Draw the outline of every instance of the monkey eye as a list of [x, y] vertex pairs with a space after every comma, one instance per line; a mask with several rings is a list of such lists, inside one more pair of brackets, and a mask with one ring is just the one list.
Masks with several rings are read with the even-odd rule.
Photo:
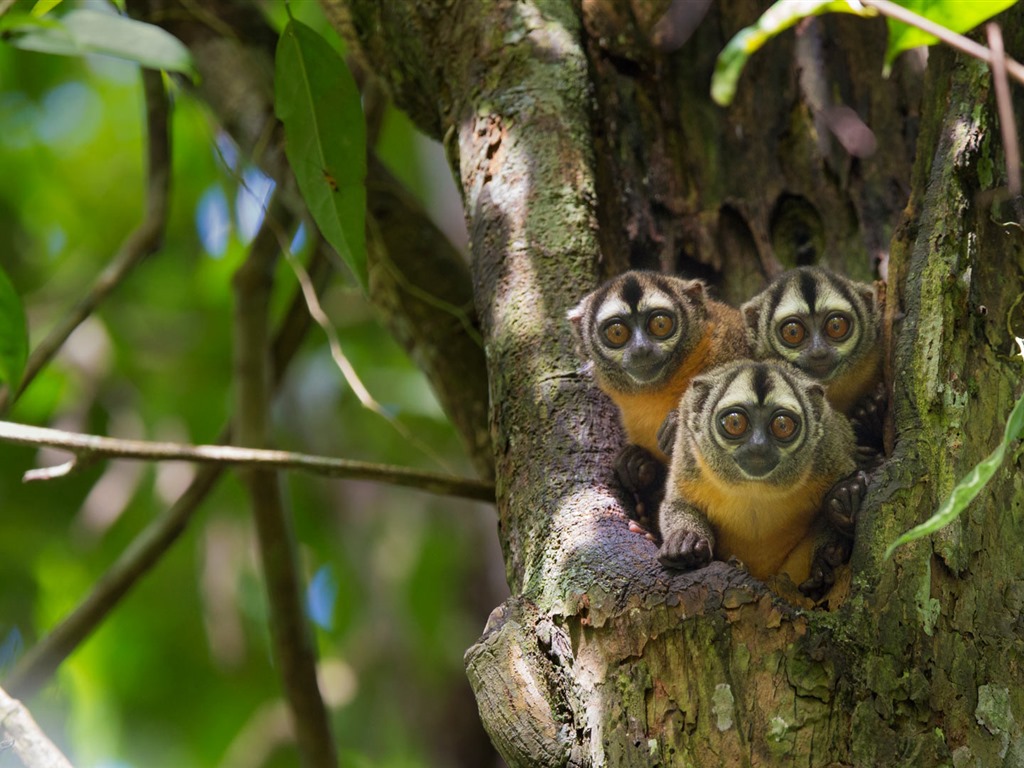
[[769, 427], [772, 434], [776, 439], [785, 442], [791, 440], [796, 436], [799, 426], [799, 422], [792, 414], [781, 412], [773, 416]]
[[610, 346], [616, 348], [623, 346], [629, 339], [631, 335], [629, 327], [619, 320], [613, 320], [604, 326], [602, 333], [605, 339]]
[[737, 438], [745, 434], [749, 426], [749, 420], [747, 414], [740, 410], [732, 410], [726, 412], [719, 417], [719, 426], [724, 435], [731, 438]]
[[836, 312], [831, 314], [826, 318], [824, 326], [824, 331], [827, 337], [834, 341], [840, 341], [846, 338], [850, 333], [852, 329], [852, 320], [845, 314]]
[[802, 322], [795, 318], [791, 318], [783, 322], [779, 329], [779, 335], [783, 343], [788, 346], [794, 347], [803, 342], [807, 334], [806, 328]]
[[675, 325], [672, 316], [664, 312], [656, 312], [649, 317], [647, 324], [647, 329], [650, 334], [656, 338], [661, 339], [668, 337], [673, 332]]

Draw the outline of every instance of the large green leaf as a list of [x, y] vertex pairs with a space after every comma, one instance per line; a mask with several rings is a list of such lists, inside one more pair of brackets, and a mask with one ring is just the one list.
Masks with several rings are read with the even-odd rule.
[[6, 383], [11, 389], [16, 388], [21, 379], [27, 357], [28, 345], [25, 317], [20, 299], [15, 289], [2, 269], [0, 269], [0, 383]]
[[365, 290], [368, 283], [365, 248], [366, 161], [365, 126], [358, 89], [343, 60], [327, 41], [309, 27], [292, 18], [281, 34], [276, 52], [275, 110], [285, 127], [287, 156], [307, 205], [323, 236], [347, 263]]
[[157, 26], [114, 14], [87, 9], [73, 10], [58, 20], [20, 18], [5, 25], [3, 39], [18, 48], [59, 55], [76, 56], [87, 54], [105, 54], [134, 61], [148, 68], [193, 73], [193, 67], [190, 52], [177, 38]]
[[890, 556], [895, 549], [904, 544], [930, 534], [951, 523], [982, 490], [1002, 464], [1009, 445], [1016, 439], [1024, 434], [1024, 395], [1017, 402], [1012, 410], [1004, 431], [1003, 439], [992, 453], [972, 469], [968, 475], [958, 483], [950, 495], [930, 519], [903, 534], [890, 544], [886, 552], [886, 557]]
[[[898, 0], [898, 4], [929, 20], [958, 33], [966, 32], [1011, 6], [1015, 4], [1016, 0]], [[938, 38], [917, 28], [890, 18], [887, 19], [889, 32], [888, 45], [885, 58], [885, 65], [887, 69], [898, 55], [904, 51], [918, 46], [931, 45], [938, 42]]]
[[712, 79], [711, 94], [715, 102], [723, 106], [729, 105], [734, 97], [738, 79], [749, 57], [773, 37], [805, 18], [831, 12], [851, 13], [862, 16], [873, 16], [878, 13], [870, 8], [865, 7], [855, 0], [779, 0], [764, 12], [755, 24], [739, 31], [719, 54]]

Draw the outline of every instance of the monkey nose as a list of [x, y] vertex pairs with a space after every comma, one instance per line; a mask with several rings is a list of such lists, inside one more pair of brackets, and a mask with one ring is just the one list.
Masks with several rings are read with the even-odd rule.
[[751, 477], [760, 478], [766, 476], [777, 466], [779, 459], [777, 453], [768, 446], [748, 444], [745, 448], [736, 453], [736, 462], [745, 474]]
[[805, 352], [800, 363], [800, 367], [816, 378], [821, 379], [826, 378], [832, 374], [836, 363], [836, 356], [833, 350], [820, 346], [815, 345]]

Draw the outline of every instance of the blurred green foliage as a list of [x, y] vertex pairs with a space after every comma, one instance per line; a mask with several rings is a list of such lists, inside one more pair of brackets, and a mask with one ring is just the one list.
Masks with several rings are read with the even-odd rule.
[[[503, 579], [492, 508], [406, 490], [293, 475], [285, 483], [307, 574], [315, 586], [318, 645], [329, 676], [335, 732], [347, 766], [457, 765], [473, 715], [461, 654], [479, 635], [488, 611], [502, 599]], [[60, 669], [53, 683], [25, 704], [77, 766], [283, 766], [297, 763], [289, 745], [279, 746], [280, 693], [268, 643], [262, 586], [244, 494], [230, 474], [207, 500], [174, 548]], [[141, 264], [72, 339], [7, 415], [14, 421], [124, 437], [212, 443], [231, 415], [232, 274], [244, 257], [255, 211], [238, 176], [259, 186], [201, 103], [172, 83], [174, 166], [171, 218], [164, 248]], [[141, 218], [144, 193], [143, 103], [138, 69], [118, 59], [53, 57], [0, 45], [0, 262], [24, 303], [32, 346], [79, 299]], [[22, 484], [23, 471], [63, 460], [54, 454], [0, 443], [0, 682], [17, 658], [75, 606], [137, 534], [178, 496], [192, 474], [187, 466], [105, 462], [56, 481]], [[362, 409], [331, 361], [322, 332], [314, 328], [288, 373], [273, 413], [279, 447], [439, 470], [438, 457], [461, 475], [472, 472], [455, 435], [418, 371], [380, 327], [355, 284], [336, 276], [323, 302], [367, 388], [437, 455], [425, 456], [379, 417]], [[380, 150], [386, 162], [424, 198], [436, 197], [437, 181], [451, 185], [450, 176], [423, 171], [422, 143], [399, 115], [389, 114]], [[278, 316], [297, 288], [283, 263], [275, 285]], [[316, 3], [292, 3], [302, 20], [326, 31]]]

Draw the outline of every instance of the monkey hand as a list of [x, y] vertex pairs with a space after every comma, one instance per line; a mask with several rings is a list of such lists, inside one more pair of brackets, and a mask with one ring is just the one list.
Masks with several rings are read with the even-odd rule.
[[836, 534], [824, 541], [815, 549], [812, 559], [809, 578], [800, 584], [798, 588], [802, 594], [813, 599], [817, 599], [823, 596], [831, 587], [835, 580], [835, 569], [839, 566], [848, 561], [852, 547], [852, 541]]
[[678, 410], [673, 409], [666, 416], [657, 433], [658, 448], [671, 458], [678, 428], [679, 415]]
[[712, 558], [712, 545], [710, 540], [702, 533], [684, 528], [674, 530], [666, 536], [658, 553], [658, 559], [664, 567], [682, 570], [693, 570], [708, 564]]
[[867, 395], [857, 402], [850, 416], [850, 423], [854, 430], [858, 445], [870, 446], [880, 453], [883, 445], [884, 427], [884, 420], [887, 403], [887, 396], [884, 383], [880, 382], [873, 393]]
[[835, 529], [847, 537], [852, 538], [855, 531], [856, 519], [866, 492], [870, 476], [863, 470], [859, 470], [836, 483], [827, 493], [823, 501], [824, 510]]
[[632, 505], [626, 503], [627, 515], [658, 540], [657, 512], [663, 496], [666, 472], [665, 466], [646, 449], [633, 443], [625, 446], [616, 459], [615, 472], [620, 486]]

